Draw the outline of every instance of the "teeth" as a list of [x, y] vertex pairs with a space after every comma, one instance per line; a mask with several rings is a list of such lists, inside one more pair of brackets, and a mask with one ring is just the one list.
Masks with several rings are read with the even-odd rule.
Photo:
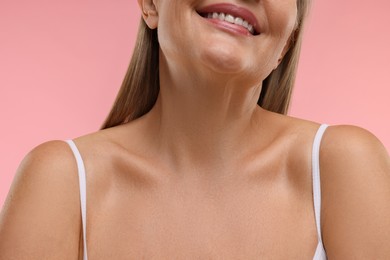
[[249, 31], [253, 34], [254, 33], [254, 29], [252, 25], [250, 23], [247, 29], [249, 30], [247, 31]]
[[206, 17], [210, 19], [219, 19], [219, 20], [228, 22], [234, 24], [242, 26], [248, 30], [251, 34], [254, 34], [255, 31], [253, 25], [252, 25], [247, 21], [240, 17], [235, 17], [229, 14], [213, 12], [214, 13], [208, 13]]
[[235, 19], [232, 15], [228, 14], [225, 16], [225, 21], [229, 22], [230, 23], [234, 23]]
[[235, 17], [234, 23], [238, 25], [241, 25], [242, 27], [243, 23], [243, 19], [239, 17], [237, 17], [236, 19]]

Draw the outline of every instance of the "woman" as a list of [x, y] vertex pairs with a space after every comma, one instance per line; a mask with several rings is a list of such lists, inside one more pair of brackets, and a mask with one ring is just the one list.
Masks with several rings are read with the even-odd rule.
[[308, 0], [260, 1], [172, 0], [138, 0], [143, 18], [135, 51], [126, 77], [115, 104], [101, 131], [67, 141], [53, 141], [40, 145], [28, 154], [20, 166], [3, 211], [0, 223], [0, 259], [134, 259], [390, 259], [390, 159], [382, 144], [367, 131], [351, 126], [327, 126], [286, 116], [298, 59], [303, 26], [308, 6]]

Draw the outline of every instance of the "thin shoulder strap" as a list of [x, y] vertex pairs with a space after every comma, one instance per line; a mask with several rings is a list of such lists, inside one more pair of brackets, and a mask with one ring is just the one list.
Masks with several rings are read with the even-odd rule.
[[81, 208], [82, 225], [83, 231], [83, 245], [84, 243], [83, 258], [85, 260], [87, 260], [87, 253], [86, 232], [86, 177], [84, 164], [80, 153], [77, 147], [73, 141], [74, 140], [66, 140], [66, 141], [69, 145], [75, 157], [77, 163], [79, 179], [80, 196]]
[[320, 170], [320, 157], [319, 159], [320, 153], [320, 146], [323, 135], [328, 126], [329, 125], [323, 124], [319, 128], [316, 134], [313, 145], [312, 152], [312, 169], [313, 191], [314, 206], [317, 229], [318, 237], [318, 241], [322, 243], [321, 228], [321, 193]]

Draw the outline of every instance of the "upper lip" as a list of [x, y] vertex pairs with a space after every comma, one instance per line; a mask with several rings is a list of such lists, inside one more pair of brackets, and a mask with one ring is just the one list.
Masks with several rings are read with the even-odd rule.
[[256, 34], [260, 34], [261, 30], [258, 21], [256, 17], [252, 12], [245, 8], [231, 4], [227, 3], [222, 3], [218, 4], [215, 4], [203, 7], [196, 11], [200, 14], [213, 13], [213, 12], [229, 14], [235, 17], [240, 17], [247, 21], [249, 23], [254, 27]]

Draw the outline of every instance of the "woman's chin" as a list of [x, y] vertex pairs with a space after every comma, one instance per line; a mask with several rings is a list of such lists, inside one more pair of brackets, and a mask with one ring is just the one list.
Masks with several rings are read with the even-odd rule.
[[247, 61], [245, 60], [244, 55], [240, 55], [240, 53], [236, 51], [219, 48], [215, 50], [210, 49], [205, 52], [201, 54], [201, 60], [204, 65], [213, 71], [217, 73], [226, 74], [231, 74], [242, 73], [245, 69]]

